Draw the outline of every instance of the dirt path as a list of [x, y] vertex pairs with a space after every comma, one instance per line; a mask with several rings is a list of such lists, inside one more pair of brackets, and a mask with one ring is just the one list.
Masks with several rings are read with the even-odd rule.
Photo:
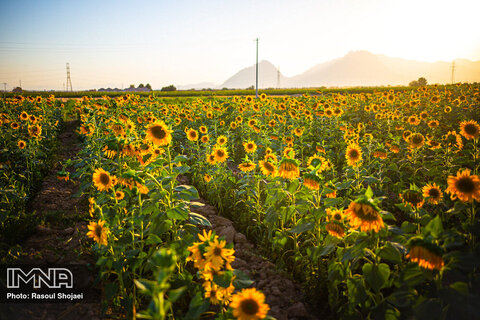
[[[245, 235], [235, 230], [233, 222], [226, 218], [218, 215], [216, 208], [203, 199], [195, 200], [205, 205], [203, 206], [192, 206], [191, 210], [204, 216], [209, 220], [212, 225], [212, 229], [220, 236], [224, 236], [228, 244], [234, 242], [235, 256], [235, 260], [232, 264], [233, 268], [240, 270], [248, 275], [250, 279], [254, 281], [253, 286], [263, 292], [270, 307], [269, 315], [279, 320], [307, 319], [312, 320], [320, 319], [316, 314], [318, 310], [314, 311], [304, 300], [304, 295], [300, 286], [292, 280], [285, 274], [276, 268], [274, 264], [259, 255], [254, 245], [247, 239]], [[188, 178], [183, 176], [179, 179], [182, 184], [189, 184]], [[323, 315], [328, 312], [322, 310]]]
[[[65, 122], [64, 130], [59, 136], [59, 151], [54, 166], [43, 182], [40, 190], [30, 204], [28, 211], [32, 214], [39, 216], [42, 221], [35, 229], [35, 233], [30, 236], [22, 245], [23, 255], [19, 263], [33, 265], [95, 265], [95, 258], [84, 244], [86, 240], [87, 225], [85, 221], [88, 214], [88, 201], [83, 198], [71, 197], [78, 191], [78, 183], [71, 181], [61, 181], [57, 179], [57, 172], [63, 168], [59, 164], [75, 157], [80, 148], [75, 131], [78, 126], [76, 121]], [[77, 302], [67, 303], [47, 303], [35, 304], [21, 303], [6, 305], [2, 309], [5, 313], [0, 312], [0, 319], [7, 315], [6, 319], [63, 319], [67, 320], [80, 319], [100, 319], [101, 311], [101, 300], [94, 303]], [[92, 272], [81, 276], [81, 282], [93, 284], [98, 271], [93, 270]], [[67, 171], [73, 172], [73, 168], [67, 168]]]

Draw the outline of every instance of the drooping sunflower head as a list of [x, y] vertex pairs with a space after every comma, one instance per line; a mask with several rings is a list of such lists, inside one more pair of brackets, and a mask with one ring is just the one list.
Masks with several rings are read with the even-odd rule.
[[147, 132], [147, 139], [151, 141], [156, 145], [163, 146], [169, 145], [172, 139], [171, 131], [166, 124], [162, 121], [156, 121], [158, 122], [153, 123], [148, 127]]
[[460, 123], [460, 134], [464, 136], [467, 140], [474, 139], [478, 138], [480, 135], [480, 126], [477, 122], [473, 120], [468, 120], [470, 121], [464, 121]]
[[406, 256], [406, 258], [413, 262], [418, 264], [422, 268], [433, 270], [441, 270], [444, 266], [444, 262], [442, 256], [442, 252], [440, 248], [434, 244], [423, 239], [418, 237], [414, 237], [408, 241], [409, 252]]
[[448, 187], [445, 191], [450, 194], [452, 200], [458, 199], [464, 202], [471, 202], [474, 200], [480, 202], [480, 178], [476, 175], [470, 175], [470, 169], [464, 169], [463, 171], [459, 170], [456, 176], [448, 176]]
[[249, 172], [255, 169], [256, 168], [256, 164], [252, 162], [248, 161], [249, 162], [242, 163], [238, 165], [238, 168], [243, 172]]
[[351, 202], [349, 206], [345, 212], [349, 221], [350, 226], [355, 229], [360, 228], [361, 230], [366, 232], [372, 230], [375, 232], [379, 232], [380, 229], [384, 227], [384, 223], [382, 218], [377, 208], [372, 204], [367, 201], [361, 201], [357, 200]]
[[293, 159], [295, 158], [295, 154], [296, 154], [294, 149], [292, 148], [294, 147], [286, 147], [283, 151], [283, 156], [288, 159]]
[[303, 183], [308, 189], [313, 190], [318, 190], [320, 189], [320, 185], [321, 179], [314, 173], [308, 173], [304, 175], [304, 179]]
[[42, 130], [41, 126], [37, 125], [33, 125], [28, 127], [28, 131], [31, 137], [40, 137]]
[[295, 179], [299, 177], [300, 175], [300, 171], [297, 162], [293, 159], [285, 158], [280, 162], [280, 166], [278, 170], [279, 176], [283, 178], [290, 179]]

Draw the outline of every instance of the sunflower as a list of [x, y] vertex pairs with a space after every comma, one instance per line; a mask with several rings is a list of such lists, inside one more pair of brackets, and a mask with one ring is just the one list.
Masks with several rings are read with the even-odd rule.
[[265, 298], [264, 294], [260, 292], [255, 288], [247, 288], [249, 289], [244, 289], [240, 292], [236, 293], [232, 298], [230, 306], [233, 310], [233, 316], [240, 320], [253, 320], [262, 319], [266, 317], [268, 312], [270, 308], [265, 302]]
[[220, 240], [216, 239], [213, 241], [209, 242], [209, 246], [205, 248], [206, 252], [205, 253], [205, 258], [208, 265], [214, 270], [219, 271], [223, 266], [225, 262], [228, 269], [228, 266], [235, 260], [234, 253], [234, 249], [225, 248], [226, 244], [226, 240]]
[[221, 290], [218, 290], [221, 288], [218, 286], [213, 282], [209, 281], [205, 281], [203, 284], [203, 287], [205, 291], [205, 298], [209, 298], [210, 299], [210, 303], [214, 305], [217, 305], [221, 303], [223, 299], [223, 295]]
[[18, 148], [20, 149], [24, 149], [26, 146], [26, 142], [22, 140], [19, 140], [17, 144]]
[[117, 200], [121, 200], [123, 199], [125, 194], [124, 193], [123, 191], [116, 191], [115, 194], [115, 199]]
[[460, 123], [460, 134], [464, 136], [467, 140], [474, 139], [478, 138], [480, 134], [480, 126], [477, 122], [473, 120], [468, 120], [470, 121], [464, 121]]
[[235, 130], [237, 127], [238, 126], [236, 122], [234, 121], [230, 123], [230, 129]]
[[199, 136], [197, 131], [196, 130], [191, 128], [186, 130], [187, 139], [190, 141], [197, 141]]
[[428, 203], [433, 204], [437, 204], [442, 200], [443, 196], [443, 194], [440, 188], [434, 183], [432, 184], [428, 184], [422, 188], [423, 196], [425, 198], [426, 198]]
[[33, 125], [28, 127], [28, 131], [31, 137], [40, 137], [42, 130], [41, 126], [37, 125]]
[[221, 163], [225, 162], [229, 155], [225, 147], [222, 147], [216, 146], [213, 151], [214, 159], [216, 162]]
[[441, 250], [436, 246], [421, 239], [416, 239], [410, 241], [410, 248], [409, 252], [406, 256], [406, 258], [413, 262], [418, 264], [421, 267], [427, 269], [433, 270], [435, 269], [440, 270], [444, 267], [444, 262], [441, 255]]
[[207, 135], [205, 135], [201, 137], [201, 142], [204, 143], [208, 143], [209, 139], [209, 136]]
[[420, 133], [412, 133], [407, 139], [408, 144], [409, 142], [409, 147], [412, 148], [421, 148], [424, 144], [425, 140], [424, 136]]
[[210, 165], [214, 165], [216, 164], [215, 155], [213, 152], [211, 154], [207, 154], [206, 159], [207, 163], [212, 164]]
[[447, 146], [448, 147], [455, 147], [458, 149], [454, 152], [457, 152], [463, 149], [463, 143], [461, 135], [456, 133], [456, 131], [450, 131], [445, 135], [444, 139]]
[[277, 174], [277, 170], [274, 164], [273, 164], [266, 159], [264, 160], [266, 161], [261, 160], [260, 162], [259, 160], [259, 166], [261, 171], [264, 175], [269, 176], [275, 177]]
[[408, 123], [414, 125], [416, 125], [420, 124], [421, 120], [415, 115], [413, 115], [408, 118]]
[[254, 141], [247, 141], [249, 142], [244, 142], [243, 144], [245, 151], [245, 152], [250, 153], [256, 152], [257, 146]]
[[205, 182], [207, 182], [207, 183], [211, 181], [212, 177], [208, 174], [205, 174], [204, 177]]
[[201, 126], [200, 125], [199, 130], [202, 134], [206, 134], [208, 131], [207, 127], [203, 126]]
[[313, 190], [319, 190], [320, 188], [320, 178], [314, 173], [308, 173], [304, 175], [304, 179], [303, 183], [308, 189]]
[[166, 124], [162, 121], [157, 121], [149, 126], [147, 130], [147, 139], [151, 141], [155, 144], [161, 146], [169, 145], [172, 139], [171, 131]]
[[300, 173], [300, 171], [297, 162], [293, 159], [285, 158], [281, 160], [280, 166], [278, 171], [280, 177], [288, 179], [294, 179], [299, 177]]
[[458, 171], [456, 176], [448, 176], [448, 187], [445, 191], [450, 194], [452, 200], [459, 199], [464, 202], [472, 202], [474, 198], [476, 201], [480, 202], [480, 178], [476, 175], [470, 175], [470, 169], [465, 169], [462, 171]]
[[299, 137], [303, 135], [304, 129], [305, 128], [295, 128], [293, 132], [293, 134], [294, 134]]
[[238, 168], [243, 172], [249, 172], [255, 169], [256, 168], [256, 164], [252, 162], [249, 161], [249, 162], [242, 163], [238, 165]]
[[363, 158], [362, 157], [362, 151], [359, 145], [355, 143], [354, 143], [347, 145], [346, 153], [346, 157], [348, 165], [355, 167], [357, 167], [361, 162]]
[[332, 208], [328, 208], [326, 209], [327, 217], [327, 221], [332, 222], [343, 223], [345, 216], [343, 209]]
[[98, 244], [107, 246], [106, 245], [108, 244], [107, 240], [108, 228], [104, 227], [105, 221], [103, 220], [99, 220], [98, 223], [94, 222], [93, 221], [89, 223], [88, 228], [89, 230], [86, 235], [89, 237], [94, 239]]
[[26, 120], [27, 120], [29, 116], [28, 115], [25, 111], [20, 114], [20, 119], [25, 121]]
[[96, 188], [100, 191], [106, 191], [113, 187], [113, 183], [112, 178], [108, 172], [101, 168], [97, 168], [99, 169], [96, 169], [93, 175], [93, 182]]
[[345, 212], [349, 221], [350, 226], [355, 229], [360, 227], [361, 231], [365, 231], [366, 232], [372, 230], [375, 232], [377, 232], [384, 227], [384, 222], [378, 211], [372, 204], [368, 203], [358, 202], [352, 201], [349, 206]]
[[226, 144], [228, 140], [226, 136], [222, 135], [220, 135], [217, 139], [216, 141], [218, 145], [222, 146]]
[[296, 154], [294, 149], [291, 147], [286, 147], [283, 151], [283, 156], [288, 159], [294, 159], [295, 155]]
[[341, 239], [344, 237], [345, 233], [344, 227], [340, 224], [336, 222], [328, 222], [325, 226], [326, 229], [330, 235], [339, 239]]
[[423, 196], [421, 192], [414, 190], [410, 190], [410, 189], [405, 191], [399, 195], [402, 200], [403, 203], [406, 204], [410, 205], [414, 208], [420, 208], [423, 206], [424, 202]]
[[432, 120], [428, 122], [428, 126], [431, 128], [435, 128], [439, 126], [439, 121], [437, 120]]

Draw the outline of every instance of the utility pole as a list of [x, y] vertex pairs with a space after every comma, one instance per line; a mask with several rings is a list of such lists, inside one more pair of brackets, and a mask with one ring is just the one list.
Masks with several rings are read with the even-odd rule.
[[451, 83], [454, 84], [454, 77], [455, 67], [455, 63], [456, 62], [452, 61], [451, 78]]
[[19, 87], [22, 88], [21, 80], [19, 80]]
[[258, 38], [256, 38], [256, 98], [258, 98]]
[[67, 92], [70, 85], [70, 91], [73, 91], [71, 79], [70, 74], [70, 68], [69, 63], [66, 63], [67, 78], [66, 83], [66, 90]]
[[7, 83], [3, 83], [4, 87], [4, 92], [6, 92], [6, 87]]

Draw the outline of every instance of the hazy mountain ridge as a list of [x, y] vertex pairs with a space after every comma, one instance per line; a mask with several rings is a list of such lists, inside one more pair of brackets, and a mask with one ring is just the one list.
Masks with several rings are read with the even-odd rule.
[[[367, 51], [353, 51], [342, 57], [318, 64], [298, 75], [291, 77], [286, 77], [282, 74], [278, 70], [270, 61], [262, 60], [259, 64], [259, 88], [274, 88], [336, 86], [369, 86], [392, 85], [407, 85], [411, 81], [424, 76], [429, 83], [450, 83], [452, 63], [443, 61], [433, 62], [424, 62], [391, 57], [380, 54], [373, 54]], [[179, 86], [179, 88], [194, 89], [211, 88], [233, 88], [244, 89], [255, 84], [255, 65], [240, 70], [218, 87], [211, 83], [203, 83], [199, 86], [195, 85]], [[455, 82], [480, 82], [480, 61], [472, 61], [464, 59], [455, 59]]]

